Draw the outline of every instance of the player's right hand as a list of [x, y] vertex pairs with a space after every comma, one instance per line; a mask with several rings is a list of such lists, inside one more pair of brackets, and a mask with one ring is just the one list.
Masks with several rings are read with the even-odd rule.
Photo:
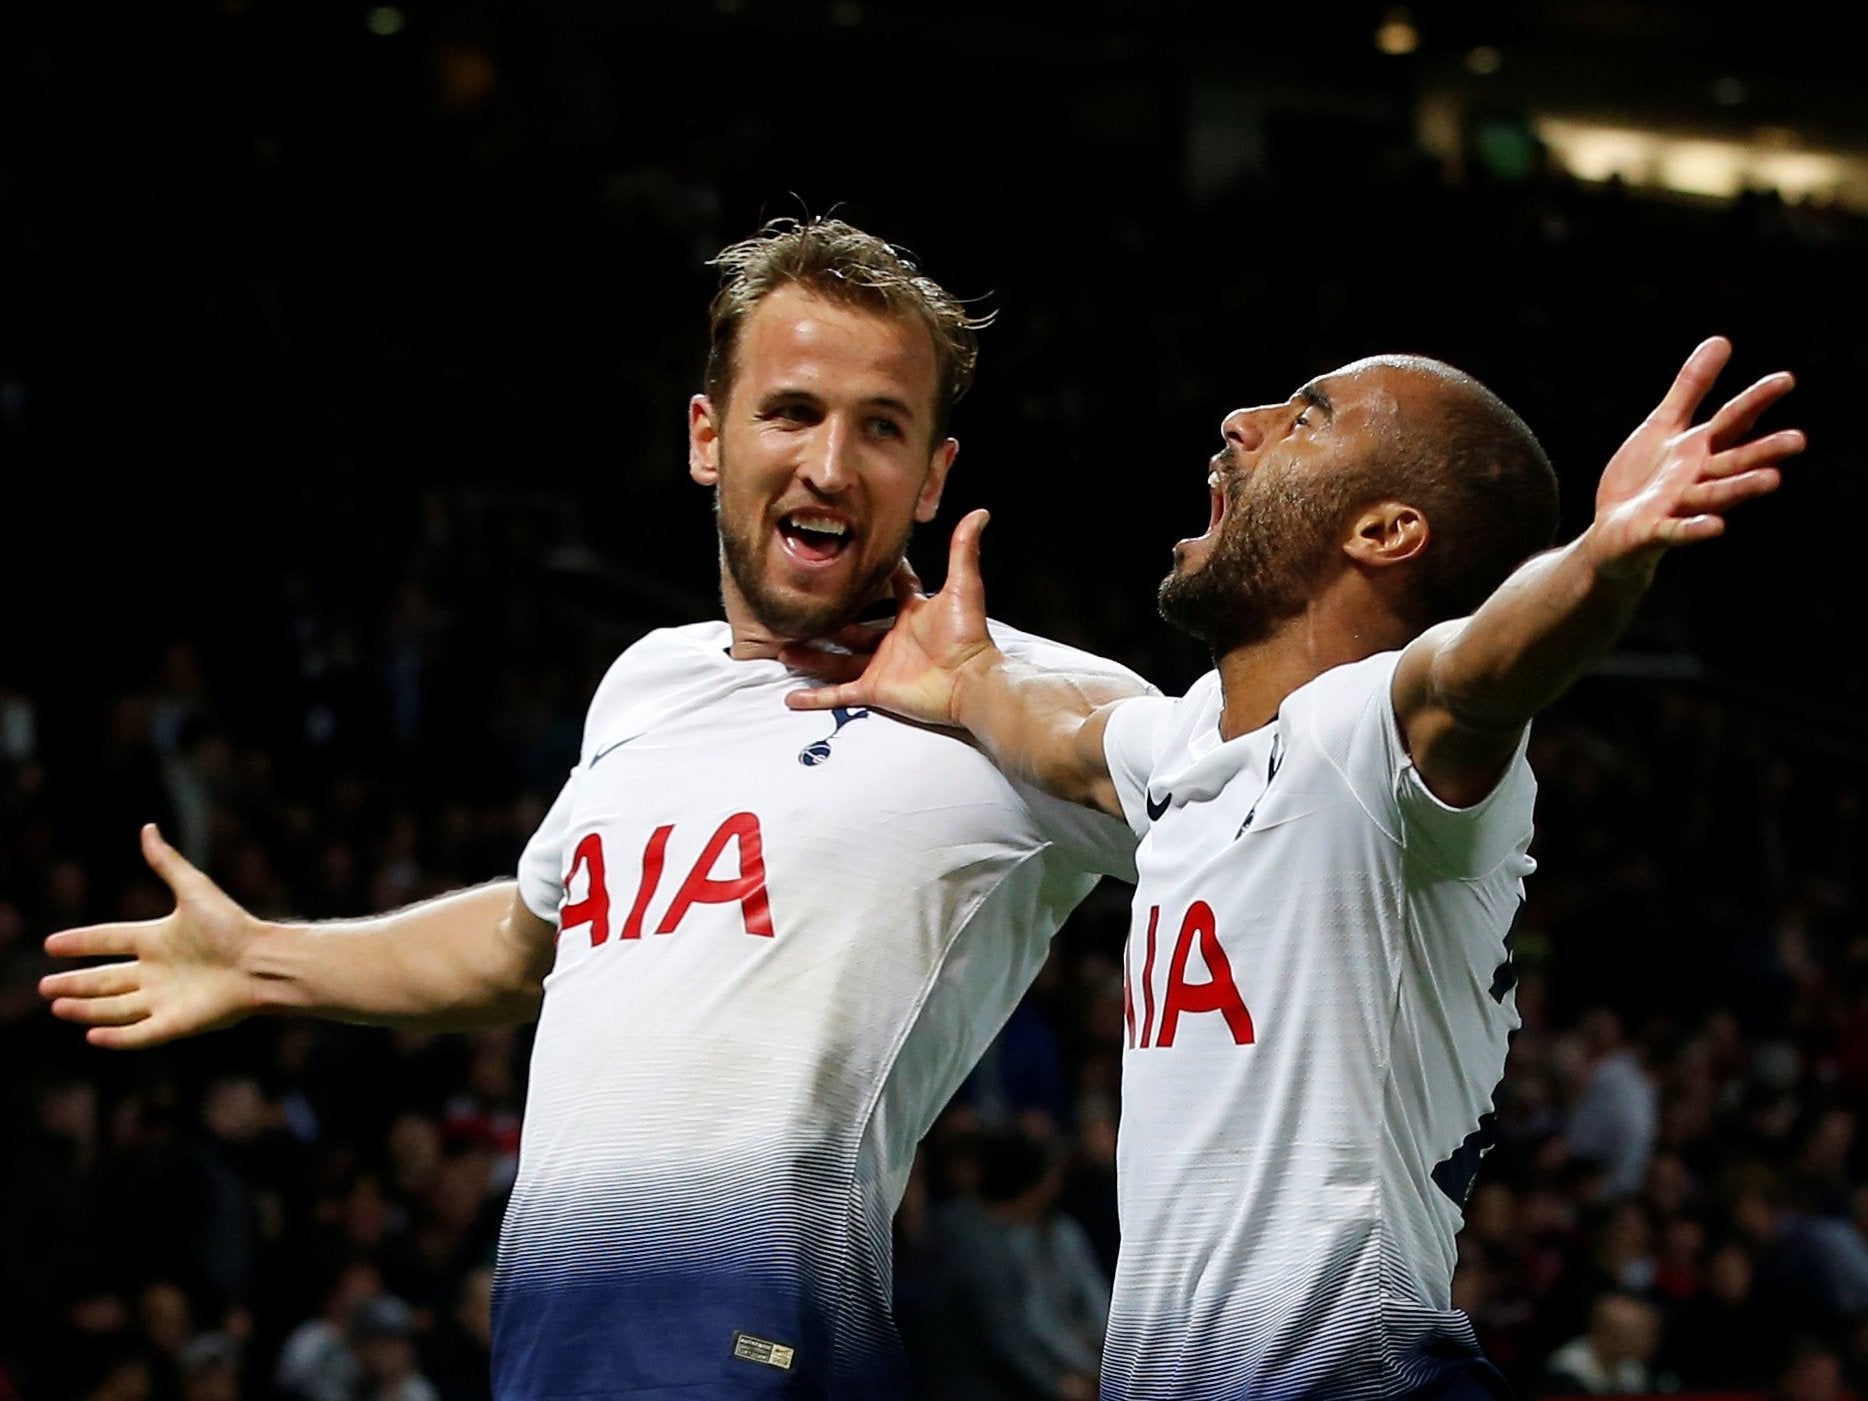
[[164, 840], [153, 823], [141, 829], [143, 857], [175, 894], [176, 908], [160, 920], [93, 925], [48, 935], [44, 945], [50, 955], [65, 958], [115, 957], [118, 961], [48, 975], [38, 985], [56, 1017], [88, 1027], [86, 1038], [91, 1044], [112, 1049], [138, 1049], [234, 1024], [253, 1012], [252, 980], [241, 964], [242, 953], [262, 925]]
[[[989, 664], [999, 654], [987, 630], [983, 583], [979, 571], [980, 537], [990, 515], [978, 509], [961, 520], [952, 537], [947, 576], [939, 593], [927, 597], [910, 587], [899, 590], [897, 620], [855, 679], [789, 693], [786, 703], [794, 709], [813, 710], [869, 706], [927, 724], [958, 725], [955, 703], [958, 680], [967, 668]], [[783, 650], [780, 658], [795, 669], [819, 675], [828, 674], [814, 649], [794, 645]]]

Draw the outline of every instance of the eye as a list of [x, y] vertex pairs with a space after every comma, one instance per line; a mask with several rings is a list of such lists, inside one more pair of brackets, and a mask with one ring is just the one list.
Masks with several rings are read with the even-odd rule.
[[871, 432], [879, 437], [889, 439], [900, 439], [905, 436], [902, 426], [892, 418], [878, 417], [871, 420]]
[[1309, 410], [1307, 409], [1298, 414], [1293, 422], [1293, 426], [1298, 427], [1309, 427]]

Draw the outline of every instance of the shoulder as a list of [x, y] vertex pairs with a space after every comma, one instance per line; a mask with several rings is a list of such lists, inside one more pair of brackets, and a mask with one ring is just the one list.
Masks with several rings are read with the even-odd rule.
[[640, 695], [645, 688], [690, 676], [721, 663], [730, 640], [730, 627], [719, 620], [651, 630], [626, 648], [610, 665], [593, 695], [592, 711], [614, 699], [620, 693]]
[[1158, 690], [1138, 674], [1121, 663], [1085, 650], [1026, 632], [991, 618], [988, 627], [994, 643], [1013, 660], [1053, 670], [1124, 679], [1151, 694], [1158, 695]]
[[1344, 711], [1353, 712], [1361, 710], [1371, 698], [1389, 696], [1395, 669], [1403, 654], [1398, 650], [1383, 652], [1332, 668], [1292, 692], [1280, 709], [1287, 718], [1296, 715], [1318, 715]]

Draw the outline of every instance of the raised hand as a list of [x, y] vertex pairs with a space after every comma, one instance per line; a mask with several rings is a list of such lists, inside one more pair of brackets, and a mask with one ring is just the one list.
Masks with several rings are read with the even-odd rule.
[[940, 592], [930, 597], [918, 593], [912, 574], [897, 575], [898, 613], [893, 627], [865, 663], [861, 656], [834, 656], [806, 646], [787, 647], [780, 656], [790, 667], [836, 679], [861, 670], [852, 680], [791, 693], [786, 700], [793, 709], [820, 710], [868, 705], [928, 724], [957, 724], [954, 701], [956, 683], [964, 668], [997, 654], [987, 630], [983, 586], [979, 572], [980, 536], [990, 516], [979, 509], [966, 516], [955, 529], [950, 547], [948, 573]]
[[164, 840], [153, 823], [142, 828], [141, 841], [145, 860], [176, 896], [176, 910], [160, 920], [95, 925], [52, 934], [44, 941], [47, 953], [60, 957], [117, 957], [120, 961], [53, 974], [42, 979], [39, 989], [56, 1017], [88, 1027], [86, 1038], [91, 1044], [114, 1049], [142, 1048], [237, 1023], [254, 1010], [251, 979], [241, 966], [241, 955], [262, 925]]
[[1726, 511], [1775, 490], [1781, 481], [1778, 465], [1805, 448], [1805, 435], [1793, 428], [1750, 437], [1758, 418], [1795, 386], [1793, 376], [1782, 372], [1764, 377], [1728, 401], [1707, 422], [1694, 426], [1693, 417], [1731, 356], [1731, 344], [1722, 337], [1709, 338], [1693, 351], [1662, 402], [1626, 440], [1607, 466], [1597, 489], [1595, 518], [1586, 534], [1591, 559], [1605, 575], [1647, 576], [1667, 549], [1716, 537], [1724, 532]]

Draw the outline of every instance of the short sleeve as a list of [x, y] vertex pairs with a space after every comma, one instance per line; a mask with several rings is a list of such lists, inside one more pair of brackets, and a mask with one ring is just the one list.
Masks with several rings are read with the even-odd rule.
[[1525, 867], [1518, 874], [1528, 874], [1531, 863], [1524, 853], [1531, 839], [1536, 785], [1527, 758], [1528, 726], [1500, 780], [1481, 801], [1465, 807], [1452, 807], [1434, 795], [1410, 760], [1403, 764], [1396, 790], [1410, 857], [1438, 874], [1459, 879], [1473, 879], [1487, 874], [1509, 859], [1521, 860]]
[[517, 874], [520, 895], [527, 908], [542, 920], [556, 924], [565, 894], [563, 844], [569, 821], [578, 770], [574, 769], [537, 830], [529, 840], [519, 860]]
[[1410, 861], [1440, 877], [1476, 880], [1514, 857], [1531, 867], [1523, 852], [1529, 843], [1535, 786], [1526, 758], [1527, 731], [1496, 787], [1478, 803], [1454, 808], [1433, 795], [1411, 760], [1393, 705], [1393, 678], [1401, 653], [1388, 652], [1335, 669], [1301, 691], [1302, 704], [1286, 708], [1342, 775], [1371, 819], [1407, 850]]
[[1156, 767], [1179, 702], [1169, 697], [1147, 696], [1120, 702], [1112, 709], [1105, 727], [1103, 747], [1111, 778], [1121, 803], [1124, 817], [1136, 836], [1144, 835], [1149, 827], [1147, 786]]
[[[1018, 785], [1048, 838], [1077, 865], [1084, 870], [1131, 882], [1135, 880], [1134, 850], [1137, 837], [1120, 822], [1093, 809], [1053, 798], [1034, 788]], [[1142, 695], [1115, 703], [1116, 715], [1142, 701], [1173, 705], [1161, 698], [1157, 689], [1127, 667], [1103, 657], [1032, 635], [994, 620], [989, 624], [994, 641], [1015, 660], [1059, 672], [1115, 679], [1134, 687]]]

